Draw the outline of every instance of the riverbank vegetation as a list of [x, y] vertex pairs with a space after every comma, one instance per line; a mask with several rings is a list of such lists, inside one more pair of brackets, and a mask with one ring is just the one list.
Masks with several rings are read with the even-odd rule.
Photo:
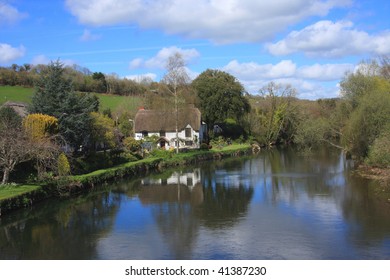
[[[390, 165], [390, 64], [387, 56], [360, 63], [354, 72], [346, 73], [340, 84], [341, 96], [336, 98], [311, 101], [298, 99], [296, 90], [291, 85], [272, 82], [259, 88], [259, 94], [253, 95], [246, 93], [242, 85], [234, 76], [222, 71], [209, 69], [200, 74], [194, 81], [177, 76], [173, 82], [167, 78], [157, 83], [146, 78], [138, 81], [123, 79], [115, 75], [107, 75], [76, 66], [66, 67], [58, 60], [47, 65], [15, 65], [0, 68], [0, 93], [1, 105], [6, 101], [21, 101], [28, 104], [25, 120], [6, 105], [0, 108], [0, 167], [3, 185], [12, 182], [38, 184], [71, 176], [81, 176], [104, 169], [109, 173], [117, 167], [154, 157], [161, 158], [168, 164], [171, 160], [176, 163], [191, 157], [194, 151], [181, 152], [175, 157], [171, 151], [154, 150], [149, 152], [139, 141], [134, 140], [134, 116], [139, 106], [151, 109], [166, 109], [193, 104], [201, 110], [203, 118], [208, 126], [208, 137], [196, 152], [200, 155], [210, 149], [239, 148], [230, 144], [254, 143], [259, 146], [270, 147], [277, 145], [294, 144], [307, 151], [319, 145], [329, 145], [343, 150], [361, 164], [388, 169]], [[175, 59], [181, 60], [179, 54]]]

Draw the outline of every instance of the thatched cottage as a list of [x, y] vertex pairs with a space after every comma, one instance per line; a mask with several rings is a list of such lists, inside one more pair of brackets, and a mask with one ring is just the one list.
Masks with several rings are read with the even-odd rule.
[[19, 116], [23, 118], [27, 116], [28, 113], [27, 108], [27, 104], [19, 102], [6, 101], [1, 107], [8, 107], [13, 109]]
[[[157, 146], [164, 149], [176, 148], [179, 142], [179, 148], [197, 148], [204, 139], [206, 134], [206, 124], [201, 121], [201, 113], [198, 108], [192, 107], [178, 110], [177, 115], [175, 110], [170, 111], [150, 110], [140, 109], [137, 113], [134, 122], [135, 140], [141, 140], [148, 136], [158, 136]], [[177, 120], [178, 135], [179, 141], [176, 138], [176, 118]]]

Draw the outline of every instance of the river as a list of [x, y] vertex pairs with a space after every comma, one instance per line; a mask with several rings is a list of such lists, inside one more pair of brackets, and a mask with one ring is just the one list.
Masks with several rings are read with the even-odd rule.
[[130, 179], [99, 187], [96, 191], [68, 200], [51, 200], [40, 203], [32, 208], [14, 212], [0, 218], [0, 259], [183, 259], [288, 259], [311, 260], [334, 259], [390, 259], [390, 204], [386, 197], [380, 196], [381, 188], [377, 183], [353, 174], [349, 163], [338, 151], [324, 150], [309, 156], [304, 156], [291, 149], [281, 150], [273, 149], [251, 157], [235, 158], [214, 162], [206, 162], [200, 165], [166, 170], [162, 173], [154, 173], [142, 178]]

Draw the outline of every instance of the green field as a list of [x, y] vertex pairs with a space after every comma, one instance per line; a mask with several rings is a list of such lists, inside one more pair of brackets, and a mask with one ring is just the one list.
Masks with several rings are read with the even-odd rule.
[[33, 93], [34, 88], [27, 88], [19, 86], [0, 86], [0, 105], [1, 105], [8, 101], [21, 102], [26, 103], [30, 103], [31, 101], [31, 97]]
[[[134, 97], [113, 95], [99, 94], [95, 94], [99, 97], [100, 103], [100, 110], [103, 110], [109, 108], [112, 112], [130, 110], [128, 111], [136, 112], [138, 108], [142, 105], [142, 97]], [[0, 86], [0, 105], [1, 105], [8, 101], [21, 102], [26, 103], [30, 103], [34, 90], [33, 88], [27, 88], [19, 86]]]

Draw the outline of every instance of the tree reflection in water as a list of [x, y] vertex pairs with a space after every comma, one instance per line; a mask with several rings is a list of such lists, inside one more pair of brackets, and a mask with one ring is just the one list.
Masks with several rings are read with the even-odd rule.
[[59, 201], [55, 204], [53, 203], [47, 204], [36, 211], [24, 211], [7, 216], [1, 219], [0, 236], [0, 259], [96, 259], [96, 253], [95, 251], [97, 239], [110, 231], [113, 219], [119, 207], [120, 196], [109, 193], [102, 193], [98, 194], [94, 193], [92, 197], [81, 197], [71, 201]]

